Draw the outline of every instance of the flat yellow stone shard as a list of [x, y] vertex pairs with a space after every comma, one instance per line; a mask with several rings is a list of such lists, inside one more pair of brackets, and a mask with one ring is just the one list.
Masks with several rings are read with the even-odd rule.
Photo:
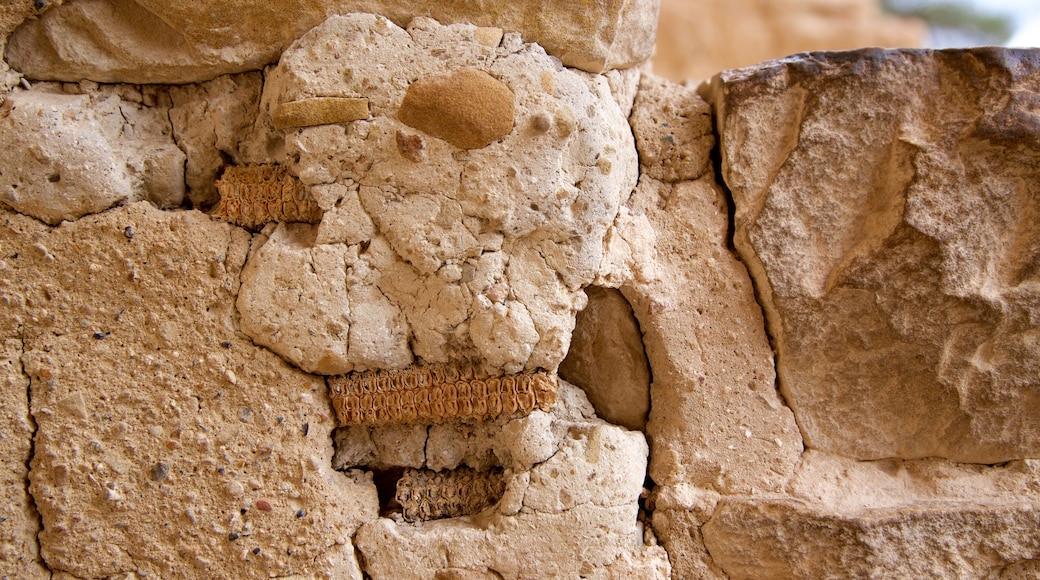
[[273, 120], [275, 127], [280, 129], [350, 122], [369, 118], [369, 102], [367, 98], [344, 97], [316, 97], [283, 103], [274, 112]]

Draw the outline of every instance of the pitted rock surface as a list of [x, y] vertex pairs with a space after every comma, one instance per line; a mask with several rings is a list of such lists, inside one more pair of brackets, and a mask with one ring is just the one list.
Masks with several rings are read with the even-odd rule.
[[997, 463], [1040, 454], [1040, 366], [1036, 342], [1040, 323], [1040, 237], [1033, 216], [1040, 215], [1040, 182], [1035, 102], [1040, 96], [1040, 56], [1037, 52], [1001, 48], [939, 51], [866, 51], [812, 54], [724, 73], [714, 80], [725, 176], [735, 201], [735, 245], [755, 279], [774, 336], [781, 390], [793, 409], [810, 448], [860, 459], [942, 457], [964, 462]]
[[[267, 77], [262, 103], [264, 114], [275, 114], [282, 104], [326, 95], [368, 99], [370, 118], [352, 122], [293, 129], [285, 132], [285, 155], [290, 171], [311, 188], [326, 217], [314, 232], [280, 226], [265, 241], [259, 238], [245, 272], [238, 304], [244, 332], [306, 370], [327, 374], [405, 366], [415, 358], [434, 363], [471, 359], [491, 372], [554, 371], [565, 354], [576, 311], [585, 305], [583, 287], [593, 282], [613, 256], [606, 242], [636, 181], [637, 159], [632, 134], [607, 78], [563, 68], [536, 45], [524, 44], [511, 32], [494, 47], [479, 41], [472, 25], [442, 26], [429, 19], [416, 19], [407, 31], [376, 15], [333, 17], [294, 43]], [[475, 107], [475, 90], [497, 104], [489, 109], [453, 110], [461, 116], [435, 127], [410, 116], [410, 101], [464, 97], [451, 105]], [[288, 263], [308, 264], [319, 254], [341, 255], [330, 278], [312, 276]], [[271, 302], [283, 293], [322, 296], [320, 300], [298, 303], [280, 305]], [[452, 132], [471, 121], [481, 126], [478, 142]], [[328, 292], [323, 286], [341, 278], [349, 282], [342, 291]], [[477, 83], [469, 93], [447, 85]], [[427, 115], [446, 111], [419, 107]]]

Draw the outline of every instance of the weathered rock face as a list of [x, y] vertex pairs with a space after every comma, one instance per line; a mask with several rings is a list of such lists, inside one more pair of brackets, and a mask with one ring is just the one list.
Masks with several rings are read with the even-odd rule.
[[711, 517], [719, 494], [754, 494], [780, 491], [795, 468], [803, 446], [793, 415], [777, 394], [772, 355], [747, 271], [727, 245], [728, 203], [717, 185], [708, 161], [713, 139], [708, 105], [691, 89], [646, 74], [630, 117], [641, 155], [641, 181], [629, 204], [633, 214], [646, 216], [656, 238], [655, 277], [634, 278], [620, 287], [639, 321], [652, 373], [652, 403], [647, 431], [651, 446], [650, 478], [659, 486], [654, 494], [653, 526], [669, 555], [675, 578], [714, 578], [722, 575], [701, 540], [700, 527]]
[[161, 97], [153, 87], [147, 96], [151, 106], [142, 106], [146, 96], [136, 89], [114, 87], [89, 95], [77, 95], [43, 90], [17, 91], [9, 95], [0, 116], [0, 139], [8, 148], [0, 160], [0, 203], [51, 224], [102, 211], [118, 203], [147, 199], [163, 207], [179, 206], [185, 194], [183, 168], [186, 155], [173, 144], [169, 124], [161, 121], [162, 109], [155, 101]]
[[725, 177], [735, 199], [736, 246], [755, 279], [775, 342], [782, 391], [797, 417], [808, 447], [860, 459], [938, 456], [966, 462], [996, 463], [1040, 454], [1040, 364], [1036, 343], [1040, 306], [1040, 237], [1034, 217], [1040, 210], [1036, 120], [1032, 108], [1040, 90], [1040, 56], [1034, 51], [979, 49], [941, 52], [875, 51], [811, 55], [724, 73], [714, 80]]
[[[27, 15], [11, 55], [42, 46], [26, 63], [129, 77], [212, 79], [176, 86], [27, 81], [0, 64], [0, 521], [0, 577], [73, 577], [603, 578], [1036, 577], [1040, 567], [1036, 312], [1040, 246], [1037, 159], [1038, 52], [869, 52], [804, 56], [724, 74], [714, 84], [714, 110], [693, 90], [629, 68], [596, 75], [564, 68], [556, 57], [597, 70], [619, 61], [653, 25], [618, 33], [655, 2], [569, 6], [433, 3], [437, 14], [479, 12], [484, 20], [446, 26], [416, 15], [417, 4], [380, 2], [185, 3], [21, 0], [0, 6], [0, 43]], [[494, 375], [559, 367], [564, 379], [530, 372], [524, 378], [552, 381], [556, 400], [523, 398], [524, 418], [477, 410], [472, 396], [431, 386], [424, 377], [473, 364]], [[319, 375], [414, 365], [386, 373], [413, 397], [399, 408], [367, 374], [325, 380]], [[357, 387], [345, 428], [336, 428], [328, 388]], [[549, 30], [563, 40], [548, 52], [508, 29]], [[374, 425], [420, 412], [425, 393], [434, 425]], [[324, 17], [349, 5], [384, 8], [394, 20], [370, 14]], [[711, 168], [721, 150], [727, 188]]]
[[898, 47], [920, 47], [925, 45], [928, 34], [925, 22], [883, 14], [878, 0], [661, 0], [660, 20], [652, 66], [655, 73], [678, 82], [688, 79], [707, 79], [722, 70], [746, 66], [804, 51], [845, 50], [869, 46]]
[[[1036, 510], [1035, 506], [965, 507], [947, 505], [934, 509], [917, 507], [906, 510], [875, 510], [867, 518], [822, 512], [798, 501], [786, 500], [763, 501], [729, 500], [721, 502], [712, 521], [703, 529], [706, 545], [730, 578], [815, 578], [821, 570], [834, 571], [848, 577], [946, 577], [985, 578], [1021, 561], [1036, 558], [1040, 549], [1036, 533]], [[800, 551], [791, 548], [809, 545], [814, 549]], [[943, 547], [922, 550], [922, 545]]]
[[[772, 355], [748, 274], [725, 242], [728, 218], [727, 202], [714, 180], [708, 161], [711, 128], [705, 105], [692, 89], [654, 79], [646, 79], [632, 115], [635, 132], [644, 151], [669, 135], [675, 143], [697, 143], [702, 149], [696, 153], [677, 148], [655, 158], [657, 168], [644, 168], [640, 184], [629, 203], [633, 213], [646, 215], [655, 232], [657, 248], [656, 280], [633, 281], [620, 287], [639, 320], [653, 376], [651, 413], [647, 430], [652, 449], [650, 475], [658, 485], [688, 484], [729, 493], [748, 493], [754, 490], [779, 490], [801, 453], [802, 442], [792, 414], [776, 393]], [[656, 171], [683, 180], [670, 184], [648, 177]], [[670, 107], [675, 102], [686, 103], [680, 111]], [[687, 162], [691, 157], [701, 160], [697, 167]]]
[[239, 165], [269, 163], [275, 161], [284, 151], [284, 140], [270, 127], [271, 121], [267, 117], [258, 115], [260, 95], [262, 90], [262, 74], [254, 72], [220, 77], [206, 83], [169, 87], [172, 106], [169, 111], [169, 118], [177, 144], [187, 155], [184, 179], [192, 205], [197, 209], [208, 209], [220, 199], [214, 184], [228, 160]]
[[3, 299], [11, 308], [4, 328], [20, 328], [22, 345], [14, 344], [30, 383], [32, 413], [37, 423], [30, 489], [44, 522], [39, 541], [48, 566], [84, 578], [127, 574], [207, 578], [305, 574], [360, 578], [350, 541], [360, 522], [376, 517], [376, 487], [363, 476], [351, 477], [331, 470], [331, 413], [323, 381], [296, 370], [234, 331], [233, 302], [250, 237], [244, 232], [195, 212], [161, 212], [143, 202], [50, 229], [24, 216], [4, 212], [0, 238], [5, 256]]
[[22, 363], [23, 345], [23, 327], [14, 308], [14, 296], [6, 277], [9, 273], [7, 266], [8, 249], [5, 243], [5, 253], [0, 270], [4, 272], [4, 281], [0, 281], [0, 376], [0, 395], [4, 402], [0, 410], [0, 577], [21, 578], [46, 578], [50, 575], [41, 564], [36, 536], [39, 531], [39, 516], [34, 508], [28, 489], [28, 463], [32, 456], [32, 439], [36, 425], [29, 411], [29, 378], [23, 371]]
[[[369, 118], [346, 124], [294, 128], [285, 132], [285, 153], [291, 172], [310, 188], [326, 216], [316, 228], [283, 225], [255, 243], [238, 301], [244, 332], [304, 369], [329, 375], [367, 368], [398, 368], [418, 357], [430, 363], [470, 358], [500, 372], [556, 368], [565, 354], [576, 311], [586, 304], [582, 287], [594, 281], [614, 253], [605, 242], [636, 179], [636, 154], [630, 130], [606, 78], [560, 68], [539, 48], [508, 33], [500, 44], [489, 46], [473, 25], [443, 26], [418, 18], [407, 31], [376, 15], [335, 16], [294, 43], [267, 77], [261, 108], [274, 117], [283, 105], [321, 96], [368, 99]], [[473, 90], [495, 96], [471, 102], [455, 97]]]
[[416, 16], [430, 17], [446, 23], [466, 22], [518, 31], [528, 40], [537, 42], [568, 65], [593, 72], [629, 67], [645, 61], [652, 51], [659, 1], [598, 0], [592, 4], [546, 3], [526, 0], [520, 3], [359, 0], [293, 0], [277, 2], [232, 1], [174, 2], [163, 0], [78, 0], [49, 9], [40, 18], [26, 21], [11, 37], [6, 57], [15, 69], [34, 79], [173, 84], [206, 81], [223, 74], [256, 70], [276, 61], [280, 53], [295, 39], [330, 16], [358, 12], [381, 13], [402, 27]]
[[[1018, 461], [999, 466], [957, 464], [942, 459], [859, 461], [825, 454], [808, 450], [782, 494], [734, 497], [677, 486], [659, 494], [652, 522], [670, 553], [676, 578], [813, 578], [835, 573], [843, 577], [913, 577], [1016, 578], [1031, 572], [1038, 552], [1036, 513], [1040, 497], [1036, 460]], [[668, 508], [684, 504], [688, 509]]]
[[[461, 465], [481, 472], [505, 467], [505, 491], [500, 501], [474, 515], [412, 524], [402, 522], [399, 512], [365, 525], [358, 531], [357, 544], [366, 564], [365, 571], [373, 578], [423, 577], [529, 578], [591, 576], [596, 577], [668, 578], [669, 566], [665, 554], [643, 530], [636, 517], [646, 466], [647, 447], [642, 435], [596, 420], [588, 402], [576, 387], [562, 383], [560, 404], [550, 413], [538, 411], [527, 417], [491, 424], [435, 426], [418, 438], [407, 434], [416, 430], [396, 427], [342, 429], [336, 438], [341, 449], [353, 450], [339, 457], [339, 468], [351, 468], [350, 459], [371, 461], [385, 469], [404, 459], [408, 466], [452, 471]], [[379, 444], [398, 440], [403, 446]], [[400, 449], [415, 450], [402, 455]]]

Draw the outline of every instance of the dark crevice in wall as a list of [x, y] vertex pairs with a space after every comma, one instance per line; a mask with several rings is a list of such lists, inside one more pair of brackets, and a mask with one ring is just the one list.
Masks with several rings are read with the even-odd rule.
[[26, 392], [27, 416], [31, 424], [32, 432], [29, 451], [25, 461], [26, 474], [24, 483], [26, 496], [36, 518], [38, 526], [34, 539], [36, 543], [36, 560], [53, 577], [54, 573], [44, 558], [40, 539], [40, 535], [44, 529], [44, 522], [38, 505], [32, 493], [30, 475], [35, 454], [36, 437], [39, 431], [39, 426], [33, 413], [32, 400], [32, 378], [25, 370], [24, 359], [26, 355], [25, 348], [25, 337], [23, 328], [19, 328], [18, 336], [20, 353], [18, 363], [19, 369], [26, 379]]
[[396, 498], [396, 491], [398, 482], [404, 474], [404, 467], [392, 467], [384, 469], [371, 469], [372, 477], [374, 483], [377, 491], [379, 502], [379, 513], [380, 517], [389, 517], [392, 513], [401, 511], [401, 507]]
[[367, 571], [367, 563], [365, 557], [363, 553], [357, 546], [356, 541], [353, 546], [356, 562], [357, 560], [358, 567], [361, 572], [363, 580], [371, 580], [371, 575]]

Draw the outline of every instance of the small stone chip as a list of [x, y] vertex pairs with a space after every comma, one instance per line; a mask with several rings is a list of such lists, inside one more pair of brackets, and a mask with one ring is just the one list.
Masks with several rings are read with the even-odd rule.
[[493, 48], [499, 46], [504, 34], [503, 29], [495, 27], [479, 27], [474, 30], [473, 36], [474, 40], [480, 44]]
[[280, 129], [350, 122], [369, 118], [369, 102], [367, 98], [342, 97], [316, 97], [283, 103], [279, 106], [273, 116], [273, 120], [275, 127]]
[[164, 481], [168, 477], [170, 469], [168, 464], [161, 462], [157, 462], [151, 470], [151, 476], [153, 480], [158, 481]]
[[506, 85], [483, 71], [475, 69], [463, 69], [454, 73], [429, 77], [415, 81], [407, 90], [398, 114], [398, 119], [407, 125], [444, 140], [462, 149], [475, 149], [482, 148], [511, 133], [514, 124], [515, 96]]
[[269, 512], [273, 510], [272, 505], [268, 501], [264, 500], [257, 500], [255, 504], [258, 510]]

